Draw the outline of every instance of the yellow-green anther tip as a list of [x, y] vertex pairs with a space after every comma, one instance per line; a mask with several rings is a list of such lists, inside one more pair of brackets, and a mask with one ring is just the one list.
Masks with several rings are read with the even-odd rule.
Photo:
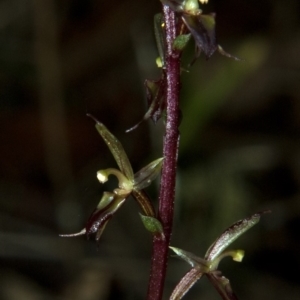
[[243, 259], [245, 252], [242, 250], [236, 250], [234, 255], [232, 257], [234, 261], [241, 262]]

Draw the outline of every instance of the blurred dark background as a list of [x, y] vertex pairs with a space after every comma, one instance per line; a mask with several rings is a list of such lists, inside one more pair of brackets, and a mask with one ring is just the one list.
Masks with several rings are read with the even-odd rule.
[[[106, 228], [99, 245], [84, 238], [59, 238], [58, 234], [79, 231], [98, 202], [103, 191], [112, 189], [115, 182], [101, 186], [95, 176], [97, 170], [115, 166], [112, 156], [95, 130], [93, 121], [85, 116], [89, 112], [105, 124], [122, 141], [135, 171], [161, 155], [163, 121], [155, 125], [150, 121], [142, 123], [138, 129], [128, 134], [124, 131], [139, 121], [145, 112], [146, 104], [143, 84], [144, 78], [157, 79], [159, 74], [154, 61], [157, 55], [153, 34], [153, 15], [161, 10], [160, 1], [112, 0], [0, 0], [0, 7], [0, 280], [0, 300], [66, 299], [79, 300], [145, 299], [151, 254], [151, 236], [144, 230], [138, 215], [136, 203], [130, 198]], [[232, 286], [241, 299], [299, 299], [300, 200], [300, 3], [296, 0], [265, 0], [259, 1], [213, 0], [203, 10], [217, 13], [217, 37], [224, 50], [245, 60], [238, 63], [216, 53], [208, 62], [202, 55], [188, 73], [182, 73], [181, 109], [183, 114], [178, 172], [177, 201], [172, 245], [203, 256], [207, 248], [228, 225], [257, 211], [271, 209], [273, 214], [265, 215], [260, 223], [236, 242], [234, 247], [245, 249], [246, 255], [241, 265], [228, 260], [221, 263], [222, 272], [231, 279]], [[170, 257], [165, 299], [188, 269], [184, 262]], [[204, 277], [191, 291], [185, 299], [220, 299]], [[191, 61], [194, 49], [192, 42], [183, 59], [183, 66]], [[149, 192], [156, 198], [158, 186], [153, 185]]]

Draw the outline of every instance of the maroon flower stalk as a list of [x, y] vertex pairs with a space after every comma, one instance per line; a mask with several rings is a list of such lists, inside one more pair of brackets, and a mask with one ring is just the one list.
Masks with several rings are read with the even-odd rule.
[[178, 129], [179, 123], [179, 101], [180, 79], [180, 53], [172, 48], [173, 42], [177, 35], [175, 13], [169, 7], [164, 5], [163, 8], [166, 36], [166, 64], [165, 68], [166, 78], [165, 98], [166, 102], [166, 112], [167, 116], [166, 123], [166, 129], [164, 137], [163, 153], [164, 159], [162, 171], [159, 199], [159, 205], [158, 218], [161, 222], [164, 230], [165, 239], [155, 236], [153, 239], [153, 245], [151, 267], [147, 298], [149, 300], [158, 300], [162, 299], [167, 266], [168, 254], [168, 250], [172, 229], [174, 205], [177, 158], [179, 142], [179, 133]]

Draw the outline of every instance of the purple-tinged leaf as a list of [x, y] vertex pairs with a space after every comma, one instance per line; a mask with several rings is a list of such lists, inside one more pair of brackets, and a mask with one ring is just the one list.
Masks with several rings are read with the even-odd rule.
[[122, 145], [119, 141], [106, 127], [106, 126], [89, 114], [87, 115], [92, 118], [96, 123], [95, 127], [104, 140], [115, 159], [116, 162], [123, 174], [131, 181], [132, 181], [134, 176], [132, 168], [126, 153]]
[[175, 288], [172, 293], [170, 297], [170, 300], [180, 300], [190, 289], [202, 276], [203, 274], [200, 270], [196, 268], [192, 268], [180, 281]]
[[206, 260], [211, 261], [213, 260], [219, 255], [234, 241], [245, 232], [258, 223], [262, 214], [269, 212], [270, 211], [264, 211], [266, 212], [257, 213], [248, 218], [243, 219], [233, 224], [222, 233], [210, 247], [206, 253], [205, 258]]
[[153, 180], [160, 174], [163, 161], [163, 158], [159, 158], [149, 164], [134, 174], [134, 189], [136, 189], [140, 190], [145, 188], [150, 185]]

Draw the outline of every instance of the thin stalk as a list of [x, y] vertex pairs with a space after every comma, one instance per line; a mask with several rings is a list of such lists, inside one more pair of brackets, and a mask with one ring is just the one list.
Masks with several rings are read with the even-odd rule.
[[161, 179], [159, 199], [159, 207], [158, 216], [164, 228], [165, 240], [154, 236], [153, 245], [151, 267], [147, 298], [149, 300], [160, 300], [162, 298], [167, 267], [168, 251], [172, 230], [175, 192], [176, 171], [179, 141], [179, 133], [178, 129], [179, 123], [179, 100], [180, 78], [180, 55], [177, 51], [172, 49], [173, 42], [177, 35], [176, 28], [176, 22], [175, 13], [167, 6], [163, 6], [163, 10], [165, 23], [166, 37], [166, 87], [165, 92], [167, 121], [166, 122], [166, 128], [164, 138], [163, 152], [164, 160]]

